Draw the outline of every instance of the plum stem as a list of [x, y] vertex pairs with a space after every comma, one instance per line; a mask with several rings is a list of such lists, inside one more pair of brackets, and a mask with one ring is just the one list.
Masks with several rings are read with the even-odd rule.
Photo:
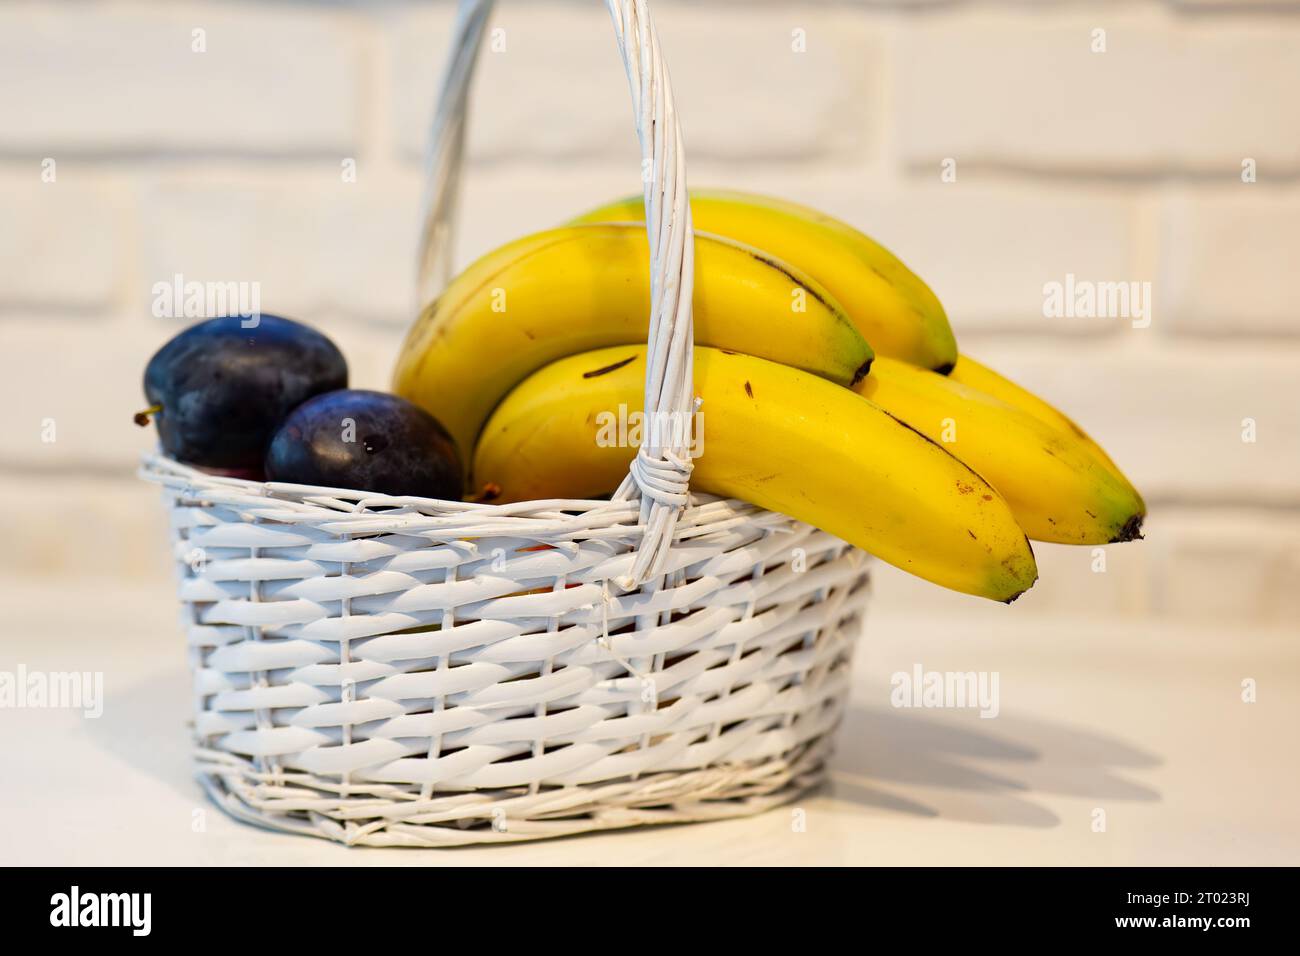
[[150, 416], [160, 413], [163, 409], [163, 404], [155, 404], [144, 410], [138, 412], [132, 417], [135, 424], [141, 427], [146, 427], [150, 422]]

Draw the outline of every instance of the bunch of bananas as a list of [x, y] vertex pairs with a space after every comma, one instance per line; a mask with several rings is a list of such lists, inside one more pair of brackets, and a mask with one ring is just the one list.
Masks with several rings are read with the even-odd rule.
[[[943, 307], [928, 287], [894, 255], [859, 231], [822, 213], [780, 200], [734, 192], [692, 192], [691, 207], [695, 228], [695, 386], [706, 425], [692, 475], [693, 489], [738, 498], [816, 525], [906, 571], [958, 591], [1009, 603], [1034, 583], [1038, 573], [1028, 539], [1082, 545], [1138, 538], [1146, 508], [1140, 496], [1102, 449], [1060, 411], [964, 354], [960, 356]], [[620, 409], [640, 410], [643, 397], [649, 288], [647, 239], [640, 197], [598, 208], [563, 227], [522, 238], [483, 257], [458, 276], [409, 331], [395, 374], [395, 391], [438, 416], [468, 455], [473, 488], [491, 488], [496, 501], [598, 497], [617, 488], [636, 450], [636, 441], [608, 441], [609, 415]]]

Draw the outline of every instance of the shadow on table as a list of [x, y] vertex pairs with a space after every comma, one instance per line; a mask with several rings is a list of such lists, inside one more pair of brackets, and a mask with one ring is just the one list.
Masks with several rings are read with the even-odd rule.
[[86, 731], [99, 746], [123, 761], [154, 776], [189, 798], [202, 794], [192, 777], [190, 733], [186, 720], [191, 711], [190, 691], [192, 679], [184, 669], [159, 672], [144, 680], [120, 687], [106, 680], [105, 705], [103, 715], [97, 720], [85, 722]]
[[[1053, 794], [1106, 801], [1158, 801], [1159, 792], [1121, 776], [1123, 771], [1158, 766], [1162, 760], [1117, 738], [1065, 724], [1004, 714], [986, 721], [969, 711], [925, 711], [852, 705], [837, 736], [828, 792], [838, 799], [881, 810], [973, 822], [1051, 828], [1062, 822], [1054, 812], [1034, 800], [1035, 795]], [[922, 802], [910, 793], [906, 799], [878, 788], [882, 784], [900, 784], [907, 788], [927, 788]]]

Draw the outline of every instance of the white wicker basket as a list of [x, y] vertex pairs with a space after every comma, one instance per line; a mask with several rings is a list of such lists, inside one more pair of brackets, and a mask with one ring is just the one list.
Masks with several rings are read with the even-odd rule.
[[[847, 696], [849, 667], [868, 593], [867, 556], [824, 532], [747, 504], [688, 493], [689, 460], [684, 447], [643, 447], [620, 491], [609, 501], [538, 501], [496, 506], [217, 478], [154, 455], [146, 459], [141, 474], [163, 486], [171, 511], [181, 600], [194, 677], [197, 774], [211, 797], [234, 816], [262, 825], [356, 845], [441, 846], [534, 839], [646, 823], [684, 822], [749, 814], [788, 800], [819, 780]], [[690, 311], [693, 243], [680, 138], [668, 80], [644, 0], [607, 0], [630, 81], [644, 158], [652, 288], [646, 409], [681, 415], [692, 409]], [[445, 271], [447, 240], [462, 156], [466, 91], [491, 0], [465, 0], [435, 122], [420, 287], [426, 295]]]

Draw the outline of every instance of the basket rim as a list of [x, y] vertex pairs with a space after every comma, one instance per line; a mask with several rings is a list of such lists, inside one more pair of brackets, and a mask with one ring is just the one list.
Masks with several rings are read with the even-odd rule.
[[[373, 492], [214, 475], [172, 459], [156, 450], [142, 454], [137, 476], [179, 496], [235, 509], [243, 519], [313, 525], [330, 533], [380, 534], [385, 533], [417, 534], [441, 540], [454, 540], [468, 537], [512, 534], [544, 541], [639, 536], [647, 532], [641, 500], [543, 499], [498, 504], [382, 494]], [[684, 541], [745, 524], [765, 526], [777, 531], [799, 525], [796, 519], [739, 499], [726, 499], [692, 490], [673, 540]]]

